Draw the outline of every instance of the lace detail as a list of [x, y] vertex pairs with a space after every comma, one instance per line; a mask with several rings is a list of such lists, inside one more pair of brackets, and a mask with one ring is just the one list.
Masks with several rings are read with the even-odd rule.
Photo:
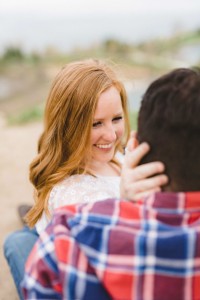
[[[61, 182], [54, 186], [50, 194], [48, 202], [48, 208], [51, 216], [55, 209], [65, 205], [88, 202], [94, 202], [105, 199], [110, 198], [118, 198], [120, 195], [120, 177], [108, 176], [99, 176], [95, 177], [90, 175], [77, 175], [79, 174], [68, 177]], [[36, 229], [39, 234], [44, 230], [50, 220], [44, 211], [41, 218], [36, 224]], [[115, 156], [122, 165], [124, 161], [124, 155], [118, 151]]]
[[[48, 204], [49, 204], [49, 211], [51, 215], [55, 209], [65, 205], [88, 202], [94, 202], [108, 198], [118, 198], [120, 194], [120, 177], [108, 176], [109, 177], [104, 176], [100, 176], [96, 177], [89, 175], [74, 175], [67, 178], [55, 186], [51, 191]], [[45, 213], [43, 213], [42, 218], [36, 223], [36, 228], [39, 233], [46, 227], [49, 221]]]

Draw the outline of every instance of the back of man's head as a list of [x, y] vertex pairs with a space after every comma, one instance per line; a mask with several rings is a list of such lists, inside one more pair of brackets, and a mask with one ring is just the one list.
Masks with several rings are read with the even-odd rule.
[[149, 87], [143, 97], [141, 107], [139, 112], [138, 127], [138, 140], [140, 143], [144, 141], [148, 142], [151, 147], [151, 151], [144, 158], [141, 163], [144, 163], [157, 160], [164, 162], [166, 169], [166, 173], [169, 177], [169, 185], [163, 188], [163, 190], [176, 191], [195, 191], [200, 190], [200, 74], [196, 71], [189, 69], [181, 68], [183, 69], [177, 69], [161, 77], [153, 82]]

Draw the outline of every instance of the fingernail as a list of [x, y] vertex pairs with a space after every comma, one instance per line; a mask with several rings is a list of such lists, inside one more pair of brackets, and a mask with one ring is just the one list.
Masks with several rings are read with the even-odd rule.
[[149, 150], [150, 148], [149, 144], [145, 142], [143, 142], [142, 145], [144, 148]]
[[165, 169], [165, 167], [163, 163], [159, 162], [158, 165], [159, 171], [164, 171]]
[[168, 177], [166, 175], [162, 175], [162, 181], [166, 183], [167, 181], [168, 183]]

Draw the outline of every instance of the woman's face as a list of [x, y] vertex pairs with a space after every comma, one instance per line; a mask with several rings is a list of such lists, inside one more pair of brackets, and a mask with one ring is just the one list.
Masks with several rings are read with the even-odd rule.
[[91, 137], [92, 149], [92, 158], [93, 162], [97, 161], [102, 163], [106, 163], [112, 160], [114, 155], [116, 146], [123, 135], [124, 131], [124, 121], [123, 110], [122, 106], [121, 99], [119, 92], [113, 85], [101, 94], [98, 100], [97, 107], [94, 115], [92, 131]]

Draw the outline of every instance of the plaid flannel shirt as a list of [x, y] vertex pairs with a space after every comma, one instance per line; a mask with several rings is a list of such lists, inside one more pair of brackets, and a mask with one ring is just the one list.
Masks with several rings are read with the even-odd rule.
[[51, 223], [43, 233], [37, 242], [27, 262], [23, 288], [25, 299], [29, 299], [102, 300], [114, 299], [121, 300], [194, 300], [200, 299], [200, 191], [190, 193], [156, 193], [136, 203], [114, 199], [110, 199], [94, 203], [63, 207], [56, 212]]

